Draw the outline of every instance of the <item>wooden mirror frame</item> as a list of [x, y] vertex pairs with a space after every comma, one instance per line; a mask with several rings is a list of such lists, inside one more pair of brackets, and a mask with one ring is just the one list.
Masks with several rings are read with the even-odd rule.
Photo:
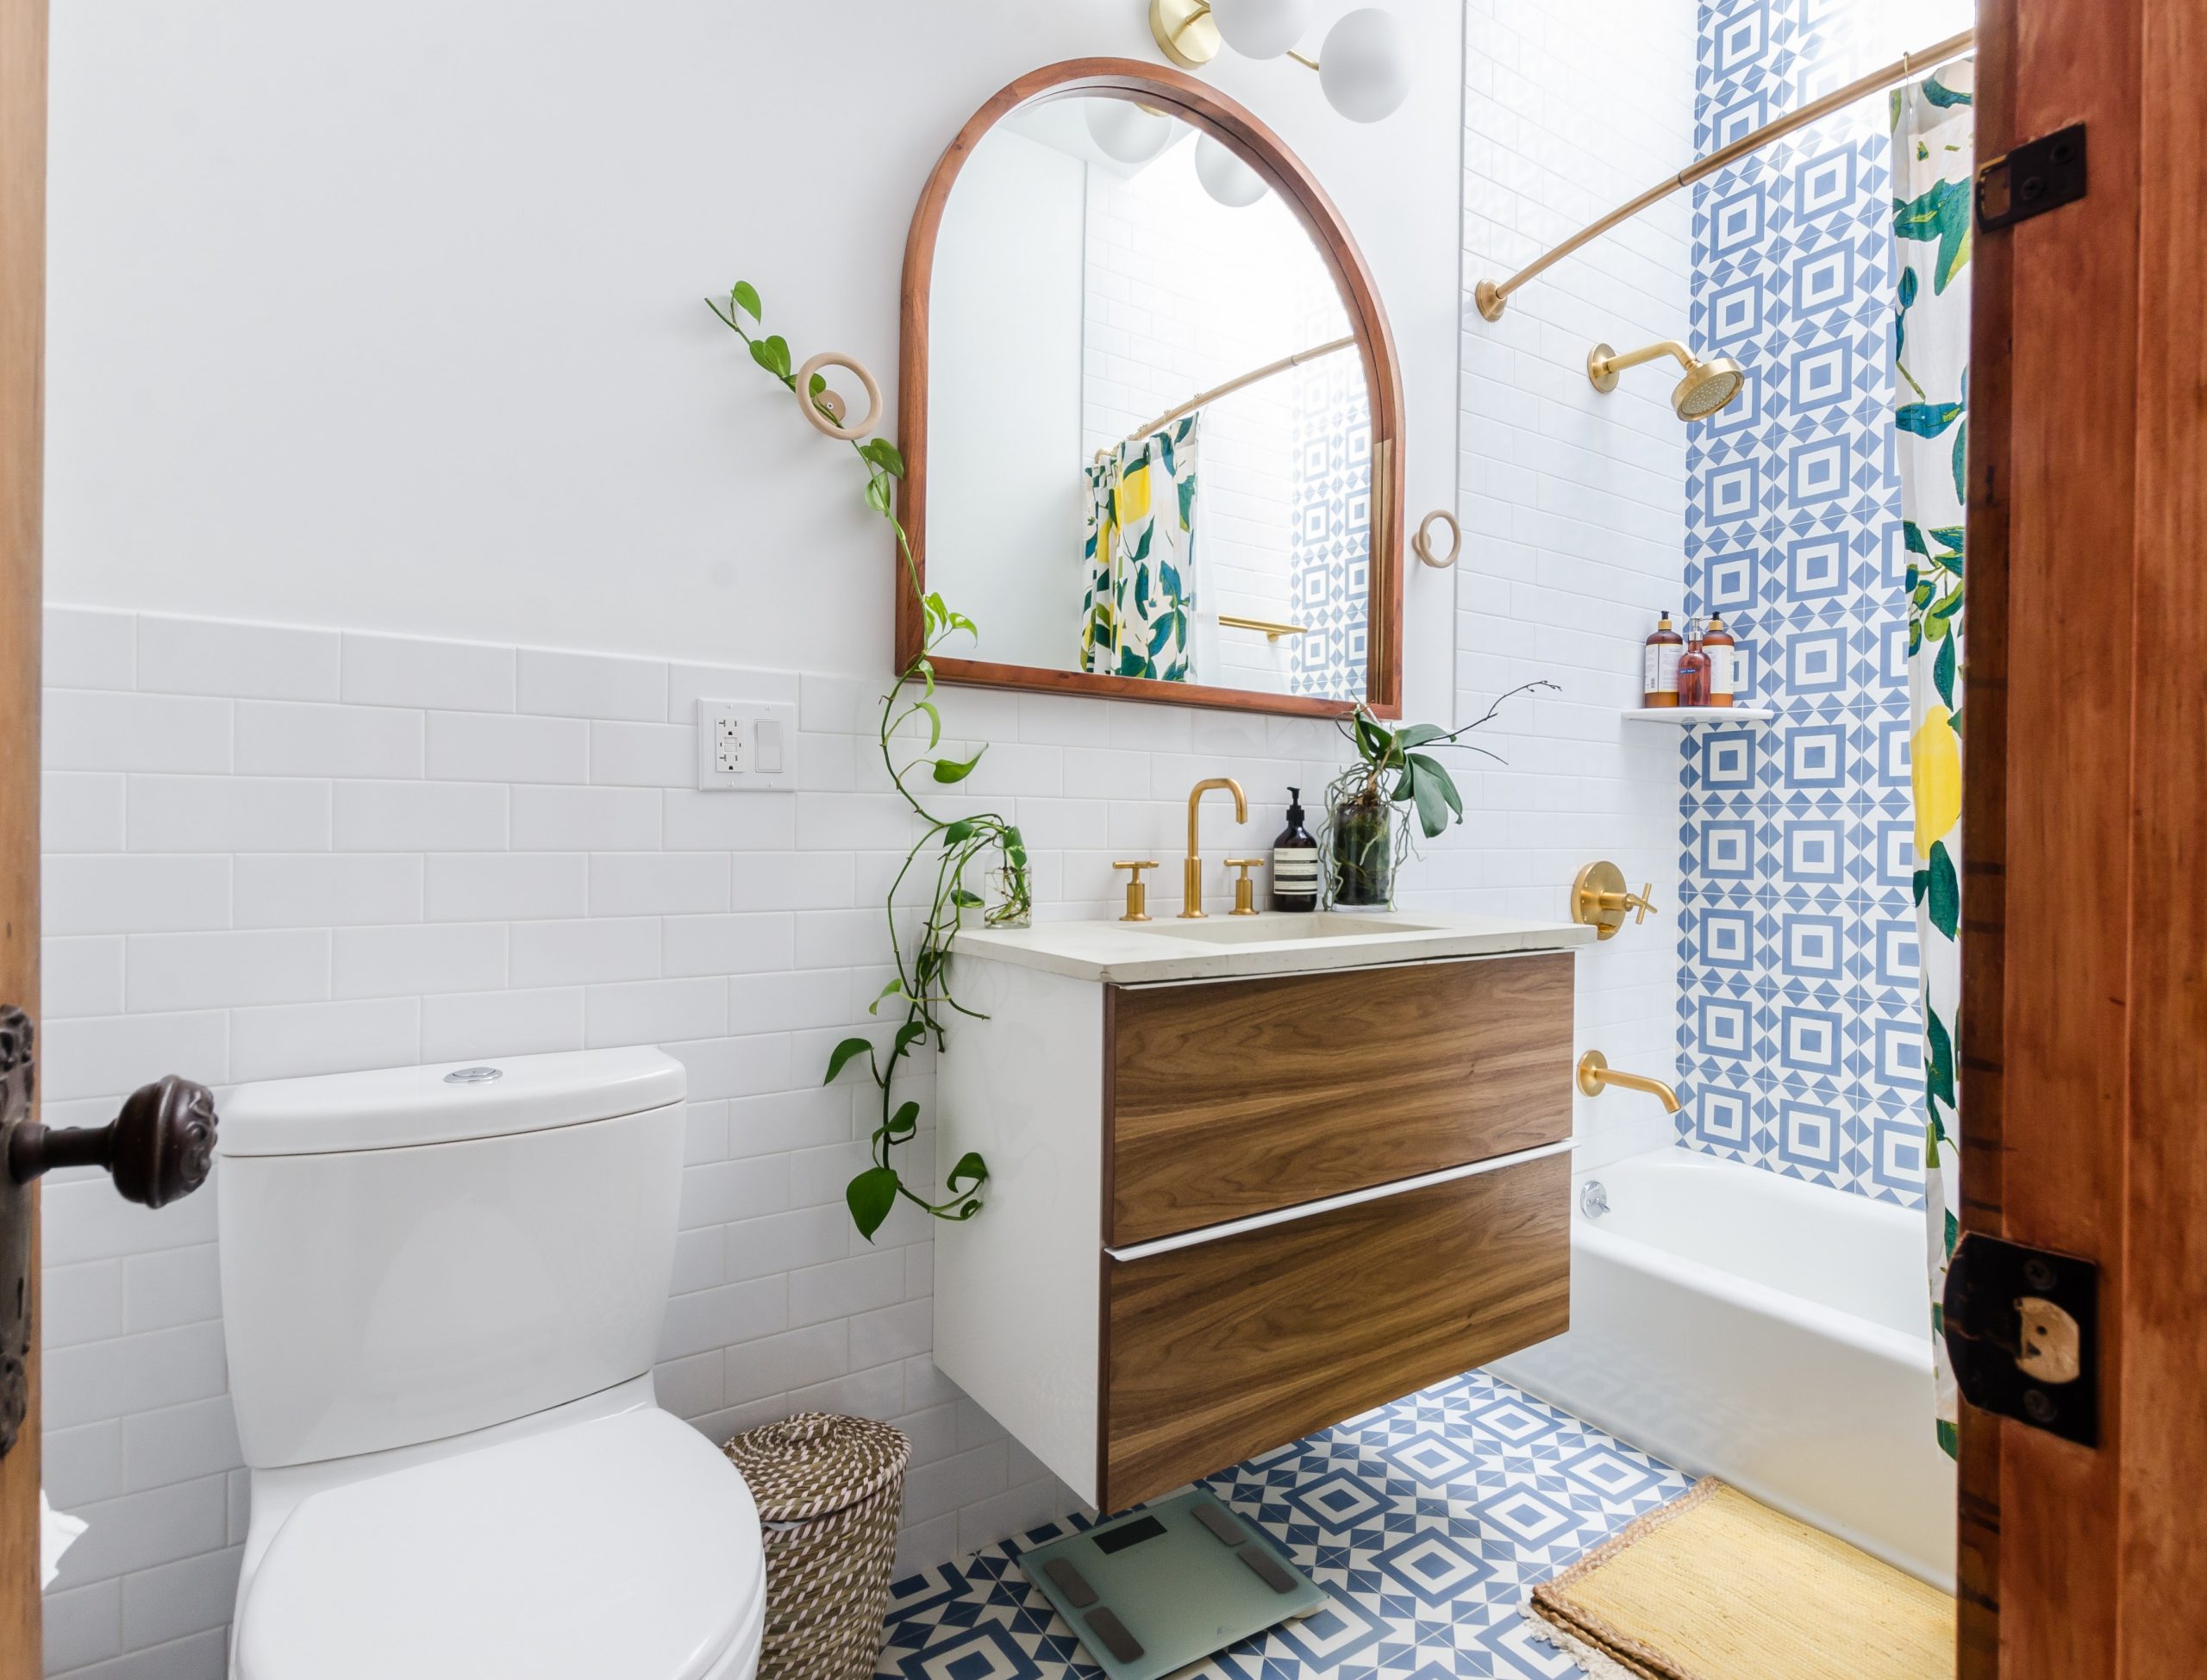
[[[1298, 159], [1254, 114], [1203, 82], [1170, 68], [1118, 58], [1071, 60], [1035, 71], [1003, 88], [966, 122], [938, 161], [921, 197], [908, 239], [903, 276], [898, 436], [907, 470], [898, 489], [897, 515], [908, 534], [921, 590], [926, 588], [929, 310], [933, 265], [941, 218], [961, 169], [982, 139], [1010, 112], [1029, 103], [1096, 93], [1124, 94], [1227, 140], [1297, 214], [1335, 274], [1359, 347], [1370, 398], [1372, 461], [1366, 682], [1363, 704], [1379, 718], [1399, 717], [1402, 690], [1403, 391], [1394, 342], [1372, 275], [1332, 201]], [[1332, 717], [1350, 715], [1358, 702], [938, 656], [931, 659], [938, 680], [956, 684], [1081, 694], [1277, 715]], [[896, 658], [902, 669], [923, 653], [921, 607], [900, 553], [896, 563]]]

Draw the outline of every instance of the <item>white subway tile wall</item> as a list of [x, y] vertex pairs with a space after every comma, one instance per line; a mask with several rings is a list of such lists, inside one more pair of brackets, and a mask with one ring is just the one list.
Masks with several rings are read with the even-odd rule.
[[[1672, 415], [1660, 369], [1597, 394], [1584, 369], [1596, 341], [1624, 349], [1687, 334], [1691, 257], [1688, 195], [1679, 193], [1549, 270], [1511, 297], [1500, 322], [1485, 322], [1471, 303], [1479, 279], [1500, 278], [1691, 159], [1696, 42], [1694, 9], [1602, 0], [1567, 7], [1472, 0], [1466, 13], [1464, 254], [1460, 482], [1464, 550], [1457, 566], [1457, 721], [1479, 717], [1498, 692], [1542, 678], [1562, 690], [1514, 706], [1481, 740], [1510, 762], [1485, 768], [1472, 806], [1484, 842], [1433, 858], [1421, 882], [1447, 890], [1481, 884], [1511, 911], [1554, 915], [1579, 867], [1600, 857], [1616, 860], [1635, 888], [1649, 882], [1664, 914], [1581, 956], [1579, 977], [1579, 1043], [1603, 1049], [1615, 1065], [1672, 1078], [1676, 1073], [1679, 734], [1622, 721], [1640, 702], [1641, 645], [1662, 609], [1681, 607], [1688, 432]], [[1654, 1103], [1615, 1093], [1578, 1102], [1582, 1165], [1672, 1142], [1672, 1128]]]

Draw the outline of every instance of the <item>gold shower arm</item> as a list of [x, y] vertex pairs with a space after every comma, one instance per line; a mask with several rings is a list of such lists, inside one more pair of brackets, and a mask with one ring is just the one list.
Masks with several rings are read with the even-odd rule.
[[1975, 31], [1969, 28], [1902, 58], [1742, 136], [1693, 163], [1582, 229], [1504, 281], [1479, 280], [1474, 290], [1479, 315], [1490, 322], [1501, 319], [1510, 295], [1560, 259], [1679, 189], [1701, 179], [1761, 147], [1810, 124], [1856, 100], [1904, 81], [1918, 71], [1932, 68], [1973, 48]]
[[1686, 346], [1676, 340], [1666, 340], [1627, 353], [1597, 354], [1588, 361], [1589, 376], [1599, 386], [1605, 377], [1613, 379], [1616, 374], [1659, 359], [1667, 353], [1691, 372], [1695, 362]]
[[[1354, 334], [1302, 350], [1200, 393], [1122, 439], [1117, 447], [1136, 442], [1160, 430], [1176, 420], [1200, 409], [1227, 396], [1305, 363], [1355, 346], [1359, 342]], [[1108, 457], [1112, 451], [1107, 448], [1097, 452], [1099, 462]]]

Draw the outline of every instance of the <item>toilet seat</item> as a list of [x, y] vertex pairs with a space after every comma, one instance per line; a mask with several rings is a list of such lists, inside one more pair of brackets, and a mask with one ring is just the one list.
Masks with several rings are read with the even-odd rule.
[[764, 1611], [763, 1555], [757, 1511], [740, 1474], [701, 1434], [665, 1412], [646, 1407], [455, 1454], [312, 1494], [282, 1522], [253, 1577], [237, 1621], [233, 1672], [237, 1680], [714, 1680], [751, 1672], [740, 1653], [756, 1651]]

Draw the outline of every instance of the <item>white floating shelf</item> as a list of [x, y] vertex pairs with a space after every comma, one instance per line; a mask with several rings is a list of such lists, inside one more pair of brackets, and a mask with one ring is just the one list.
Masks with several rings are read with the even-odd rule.
[[1691, 724], [1718, 722], [1767, 722], [1776, 715], [1774, 709], [1736, 706], [1726, 707], [1692, 707], [1629, 709], [1622, 714], [1626, 721], [1684, 728]]

